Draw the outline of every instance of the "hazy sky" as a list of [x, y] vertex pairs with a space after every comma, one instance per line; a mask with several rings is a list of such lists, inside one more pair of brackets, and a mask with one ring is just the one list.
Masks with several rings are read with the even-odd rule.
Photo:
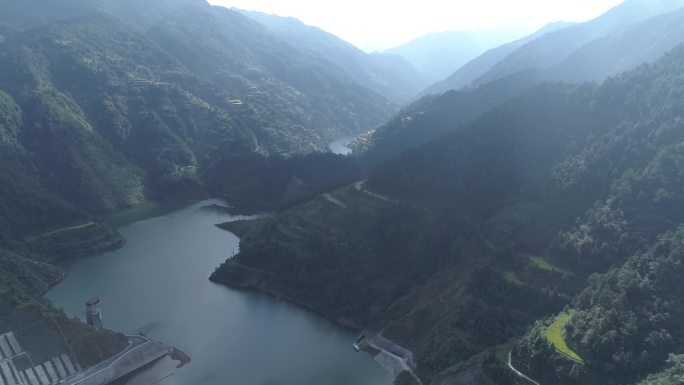
[[486, 28], [500, 26], [523, 26], [537, 28], [551, 21], [584, 21], [595, 17], [623, 1], [621, 0], [419, 0], [415, 1], [401, 0], [208, 0], [213, 4], [259, 11], [267, 13], [294, 17], [332, 33], [366, 50], [372, 50], [393, 47], [426, 33], [441, 31]]

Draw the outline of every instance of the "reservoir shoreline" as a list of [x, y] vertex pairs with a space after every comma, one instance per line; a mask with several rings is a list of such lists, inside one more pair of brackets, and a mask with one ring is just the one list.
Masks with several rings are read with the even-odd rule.
[[[158, 216], [147, 217], [117, 228], [129, 240], [122, 249], [90, 257], [70, 259], [59, 264], [67, 274], [66, 279], [51, 289], [48, 295], [55, 305], [64, 308], [68, 315], [83, 318], [83, 299], [95, 295], [103, 298], [104, 325], [132, 334], [142, 333], [149, 338], [182, 349], [192, 358], [192, 362], [180, 369], [163, 360], [126, 379], [127, 385], [146, 385], [163, 378], [163, 385], [181, 385], [192, 384], [223, 385], [227, 377], [243, 385], [260, 385], [276, 383], [307, 385], [388, 385], [392, 382], [387, 373], [369, 357], [354, 352], [351, 346], [356, 328], [339, 320], [328, 319], [312, 308], [275, 293], [231, 288], [222, 283], [216, 284], [207, 281], [211, 272], [228, 258], [231, 249], [239, 249], [239, 239], [233, 234], [214, 226], [220, 223], [251, 218], [202, 209], [213, 204], [225, 204], [217, 200], [207, 200]], [[126, 282], [126, 286], [117, 286], [117, 282]]]

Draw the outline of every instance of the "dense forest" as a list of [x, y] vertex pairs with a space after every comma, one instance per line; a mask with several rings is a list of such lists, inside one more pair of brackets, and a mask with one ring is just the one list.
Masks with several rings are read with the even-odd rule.
[[[531, 35], [488, 51], [465, 65], [448, 78], [429, 87], [423, 94], [429, 95], [402, 110], [397, 116], [366, 135], [356, 146], [364, 164], [374, 166], [418, 144], [425, 143], [449, 131], [456, 130], [499, 105], [544, 82], [570, 82], [603, 81], [607, 78], [635, 68], [645, 62], [653, 62], [678, 44], [684, 43], [682, 1], [657, 0], [629, 0], [594, 19], [583, 23], [554, 23]], [[424, 115], [433, 120], [427, 122]]]
[[[343, 56], [327, 59], [315, 52], [284, 43], [277, 33], [238, 12], [212, 6], [202, 0], [166, 0], [143, 2], [126, 0], [45, 2], [44, 1], [0, 1], [0, 325], [3, 333], [13, 329], [28, 349], [46, 354], [66, 351], [65, 337], [84, 368], [120, 351], [126, 342], [122, 336], [93, 330], [67, 318], [42, 298], [48, 288], [63, 278], [62, 272], [46, 263], [118, 249], [126, 242], [120, 234], [99, 219], [108, 213], [148, 201], [181, 202], [210, 196], [235, 196], [235, 204], [251, 208], [277, 208], [358, 179], [358, 168], [351, 160], [324, 154], [328, 143], [342, 136], [357, 133], [383, 122], [397, 107], [386, 98], [400, 92], [391, 87], [377, 89], [382, 95], [358, 82], [341, 63], [350, 60], [373, 61], [369, 55], [343, 51]], [[413, 69], [405, 62], [390, 60], [372, 68], [376, 80]], [[67, 337], [58, 336], [60, 327]]]
[[[629, 0], [585, 24], [558, 23], [482, 54], [413, 100], [428, 85], [425, 76], [406, 59], [394, 54], [366, 53], [332, 35], [289, 18], [211, 6], [203, 0], [111, 0], [0, 1], [0, 331], [14, 330], [30, 350], [42, 351], [46, 359], [65, 350], [66, 340], [82, 366], [89, 366], [121, 350], [127, 341], [121, 334], [95, 330], [65, 316], [43, 297], [47, 290], [65, 277], [53, 262], [119, 249], [126, 240], [101, 218], [108, 213], [150, 201], [169, 203], [216, 197], [230, 203], [230, 213], [273, 212], [268, 217], [219, 225], [241, 237], [240, 253], [217, 268], [209, 279], [235, 288], [259, 290], [293, 302], [345, 326], [387, 338], [412, 351], [411, 367], [396, 378], [396, 384], [455, 385], [518, 385], [524, 382], [509, 365], [546, 385], [656, 385], [684, 383], [684, 293], [679, 283], [684, 255], [684, 48], [682, 0]], [[360, 133], [352, 157], [330, 154], [326, 145], [335, 139]]]
[[[207, 195], [208, 175], [223, 174], [232, 178], [243, 160], [248, 163], [252, 157], [286, 157], [327, 150], [326, 144], [340, 136], [360, 132], [384, 121], [395, 107], [382, 96], [355, 82], [343, 69], [316, 55], [283, 43], [265, 27], [235, 11], [213, 7], [201, 1], [173, 1], [155, 8], [154, 14], [144, 5], [121, 0], [63, 8], [52, 15], [44, 9], [49, 5], [28, 3], [25, 8], [3, 11], [0, 21], [18, 27], [3, 37], [0, 59], [0, 90], [7, 105], [14, 143], [29, 157], [42, 186], [75, 207], [90, 212], [101, 212], [134, 205], [145, 199], [182, 200]], [[46, 14], [44, 22], [32, 28], [17, 21], [37, 7]]]
[[[376, 330], [411, 349], [417, 357], [417, 373], [425, 383], [435, 383], [473, 370], [472, 366], [453, 366], [460, 361], [469, 362], [491, 381], [510, 381], [478, 354], [488, 350], [496, 357], [504, 357], [513, 339], [539, 319], [563, 312], [570, 315], [560, 328], [565, 342], [583, 361], [582, 366], [555, 352], [549, 336], [555, 316], [539, 323], [513, 348], [516, 363], [532, 376], [552, 383], [583, 384], [630, 384], [655, 380], [676, 370], [676, 356], [667, 370], [669, 354], [679, 354], [678, 306], [681, 296], [675, 287], [681, 236], [678, 226], [682, 206], [682, 148], [684, 141], [681, 116], [684, 63], [684, 48], [677, 48], [658, 62], [612, 78], [601, 85], [545, 84], [526, 92], [454, 132], [399, 155], [372, 172], [366, 182], [360, 182], [281, 213], [251, 228], [243, 238], [240, 254], [217, 271], [212, 279], [239, 287], [258, 288], [299, 302], [345, 324]], [[437, 119], [427, 111], [421, 121]], [[595, 271], [607, 274], [588, 277]], [[496, 358], [502, 367], [506, 359]]]

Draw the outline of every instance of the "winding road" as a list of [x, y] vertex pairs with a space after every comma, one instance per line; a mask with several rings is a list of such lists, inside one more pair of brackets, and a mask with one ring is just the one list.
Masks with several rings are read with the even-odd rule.
[[532, 379], [528, 376], [516, 369], [512, 364], [512, 351], [510, 351], [508, 357], [508, 366], [517, 376], [526, 380], [532, 384], [537, 385], [541, 385], [540, 383]]

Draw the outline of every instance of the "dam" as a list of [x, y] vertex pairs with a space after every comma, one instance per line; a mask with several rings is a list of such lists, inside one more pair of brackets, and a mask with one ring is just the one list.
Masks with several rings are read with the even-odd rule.
[[76, 359], [67, 352], [55, 356], [43, 362], [34, 362], [31, 357], [31, 352], [26, 352], [12, 331], [0, 336], [0, 385], [55, 385], [59, 384], [78, 385], [105, 385], [131, 373], [167, 355], [169, 348], [160, 343], [154, 342], [142, 336], [128, 336], [128, 345], [125, 350], [105, 361], [83, 371]]

